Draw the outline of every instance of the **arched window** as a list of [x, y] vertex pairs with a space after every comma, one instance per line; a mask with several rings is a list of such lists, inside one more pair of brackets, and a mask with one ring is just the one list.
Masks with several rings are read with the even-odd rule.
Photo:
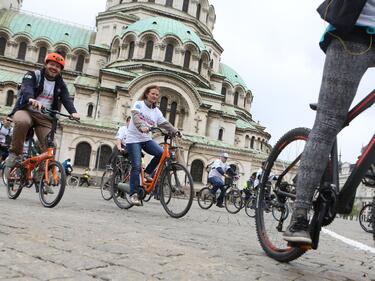
[[219, 131], [218, 136], [218, 140], [222, 141], [223, 137], [224, 130], [222, 127]]
[[183, 67], [185, 68], [189, 68], [190, 64], [191, 52], [187, 50], [185, 53], [184, 62]]
[[176, 102], [172, 102], [171, 107], [169, 119], [169, 121], [173, 126], [175, 123], [176, 116], [177, 110], [177, 104]]
[[263, 141], [262, 139], [261, 144], [260, 150], [263, 151]]
[[201, 10], [201, 4], [198, 4], [197, 6], [196, 17], [199, 21], [200, 18]]
[[14, 91], [12, 90], [8, 90], [7, 93], [6, 106], [13, 106], [14, 98]]
[[255, 137], [253, 137], [255, 136], [251, 137], [251, 141], [250, 146], [251, 149], [254, 149]]
[[173, 5], [173, 0], [166, 0], [166, 6], [168, 7], [172, 7]]
[[87, 113], [87, 117], [93, 117], [93, 111], [94, 105], [90, 103], [88, 106]]
[[[106, 165], [110, 156], [112, 152], [112, 150], [110, 146], [106, 145], [101, 145], [98, 149], [97, 151], [95, 168], [104, 169], [106, 168]], [[99, 168], [98, 166], [99, 164]]]
[[75, 70], [82, 73], [84, 64], [85, 56], [81, 54], [81, 55], [78, 56]]
[[6, 47], [7, 40], [3, 37], [0, 37], [0, 55], [3, 56], [4, 56]]
[[47, 54], [47, 48], [43, 46], [39, 48], [39, 51], [38, 58], [37, 62], [43, 64]]
[[197, 160], [197, 159], [193, 161], [191, 165], [191, 175], [193, 179], [194, 182], [202, 182], [204, 166], [203, 162], [201, 160]]
[[162, 98], [161, 96], [160, 106], [159, 108], [162, 113], [164, 117], [166, 116], [168, 103], [168, 98], [164, 96]]
[[25, 60], [27, 47], [27, 43], [25, 42], [21, 42], [19, 45], [18, 56], [17, 54], [17, 59], [24, 60]]
[[247, 135], [246, 134], [245, 141], [245, 148], [250, 148], [250, 137]]
[[237, 92], [235, 92], [234, 99], [234, 105], [238, 106], [236, 105], [238, 105], [239, 93]]
[[184, 12], [188, 12], [189, 6], [189, 0], [184, 0], [182, 10]]
[[244, 108], [246, 108], [247, 99], [247, 95], [244, 99]]
[[224, 97], [224, 103], [226, 99], [227, 90], [226, 87], [223, 86], [221, 90], [221, 93]]
[[133, 40], [132, 42], [129, 43], [128, 58], [128, 59], [132, 59], [134, 54], [134, 48], [135, 44]]
[[148, 40], [146, 44], [145, 59], [152, 59], [153, 50], [154, 46], [154, 42], [150, 40], [149, 42]]
[[202, 57], [199, 61], [198, 68], [198, 73], [201, 74], [202, 67], [203, 61]]
[[211, 70], [212, 69], [214, 64], [213, 58], [212, 60], [211, 58], [210, 65]]
[[91, 152], [91, 147], [89, 143], [85, 142], [80, 142], [76, 147], [76, 151], [75, 155], [74, 164], [75, 166], [88, 167], [89, 167]]
[[166, 48], [165, 59], [164, 61], [167, 62], [172, 62], [173, 57], [174, 47], [172, 44], [168, 44]]
[[63, 56], [64, 59], [66, 56], [66, 51], [62, 48], [58, 48], [56, 52], [60, 54], [62, 56]]

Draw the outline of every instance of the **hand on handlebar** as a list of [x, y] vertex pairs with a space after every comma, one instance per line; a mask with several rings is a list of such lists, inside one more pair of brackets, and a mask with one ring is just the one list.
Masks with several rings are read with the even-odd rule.
[[30, 98], [29, 100], [29, 104], [31, 105], [33, 109], [38, 109], [36, 110], [41, 111], [42, 107], [43, 107], [42, 103], [37, 100], [33, 99]]
[[77, 111], [76, 113], [72, 113], [71, 116], [72, 118], [76, 120], [80, 120], [80, 115]]
[[141, 127], [141, 132], [144, 133], [149, 133], [150, 132], [150, 128], [148, 127]]
[[183, 135], [182, 134], [180, 131], [177, 131], [175, 134], [176, 137], [181, 138], [182, 138]]

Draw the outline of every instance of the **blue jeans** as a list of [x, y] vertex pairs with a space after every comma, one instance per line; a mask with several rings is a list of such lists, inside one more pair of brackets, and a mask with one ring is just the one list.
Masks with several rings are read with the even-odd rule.
[[208, 182], [212, 184], [213, 186], [212, 193], [215, 195], [218, 189], [220, 188], [221, 191], [219, 196], [217, 200], [217, 204], [220, 205], [224, 204], [223, 203], [226, 190], [224, 186], [224, 182], [221, 178], [217, 177], [212, 177], [208, 179]]
[[131, 195], [137, 192], [140, 185], [141, 158], [141, 153], [142, 149], [147, 153], [154, 156], [146, 168], [144, 173], [152, 174], [155, 169], [159, 163], [161, 157], [163, 152], [163, 148], [158, 145], [155, 141], [151, 140], [144, 142], [138, 143], [134, 143], [126, 144], [127, 149], [132, 168], [131, 167], [130, 182], [130, 195]]

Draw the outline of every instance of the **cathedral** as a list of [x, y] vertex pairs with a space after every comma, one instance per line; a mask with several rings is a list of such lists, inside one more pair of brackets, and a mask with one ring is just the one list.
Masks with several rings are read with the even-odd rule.
[[79, 173], [89, 167], [97, 176], [101, 174], [114, 144], [114, 137], [118, 128], [130, 114], [132, 104], [138, 100], [146, 87], [157, 84], [161, 89], [159, 107], [165, 118], [182, 131], [183, 137], [181, 142], [184, 161], [197, 184], [206, 182], [207, 175], [206, 166], [219, 157], [221, 152], [227, 152], [229, 156], [228, 163], [236, 165], [241, 176], [241, 183], [245, 182], [252, 172], [256, 171], [271, 150], [269, 143], [270, 135], [260, 123], [254, 121], [251, 111], [253, 93], [237, 72], [220, 60], [224, 49], [212, 36], [216, 20], [215, 7], [205, 0], [107, 0], [105, 11], [98, 13], [95, 29], [35, 14], [22, 10], [22, 0], [1, 0], [0, 8], [0, 115], [6, 115], [12, 110], [17, 97], [17, 89], [26, 71], [42, 68], [45, 56], [50, 52], [58, 51], [67, 59], [63, 75], [75, 106], [82, 118], [80, 123], [62, 119], [57, 136], [57, 158], [61, 161], [70, 157], [74, 165], [74, 172]]

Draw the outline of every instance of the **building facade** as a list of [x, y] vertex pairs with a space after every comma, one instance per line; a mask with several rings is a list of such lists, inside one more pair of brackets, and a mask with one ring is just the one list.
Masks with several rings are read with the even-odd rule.
[[257, 170], [271, 149], [268, 143], [270, 136], [262, 125], [254, 121], [251, 112], [253, 93], [235, 70], [221, 62], [222, 48], [212, 35], [216, 20], [215, 8], [206, 0], [107, 0], [106, 10], [97, 15], [95, 30], [22, 11], [22, 0], [2, 1], [0, 8], [0, 110], [3, 115], [10, 111], [15, 102], [18, 84], [26, 71], [40, 68], [47, 53], [57, 50], [66, 57], [66, 65], [63, 75], [75, 105], [82, 118], [81, 124], [63, 120], [59, 132], [57, 154], [60, 160], [71, 158], [77, 171], [89, 166], [93, 171], [102, 169], [113, 146], [116, 131], [130, 113], [132, 104], [138, 100], [146, 87], [156, 84], [161, 88], [160, 108], [166, 118], [184, 133], [182, 143], [184, 157], [196, 183], [205, 182], [207, 173], [205, 167], [219, 156], [222, 151], [230, 154], [229, 162], [237, 166], [244, 182], [252, 172]]

